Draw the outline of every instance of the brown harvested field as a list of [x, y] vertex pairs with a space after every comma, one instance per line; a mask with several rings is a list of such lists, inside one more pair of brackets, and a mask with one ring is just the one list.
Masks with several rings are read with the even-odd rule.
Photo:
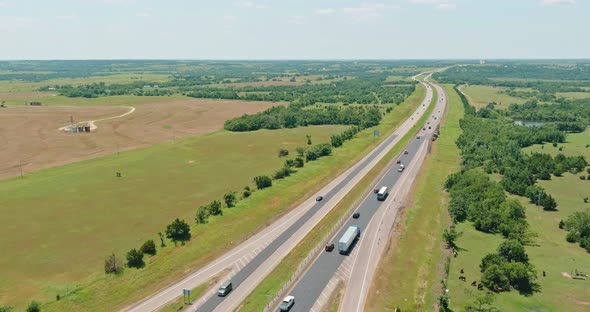
[[82, 133], [74, 134], [61, 131], [57, 129], [68, 124], [71, 115], [76, 122], [105, 118], [122, 114], [130, 110], [124, 107], [10, 107], [0, 109], [0, 145], [2, 149], [0, 156], [0, 179], [20, 175], [20, 163], [25, 173], [94, 157], [113, 153], [119, 150], [126, 150], [220, 129], [225, 120], [247, 113], [254, 113], [279, 104], [267, 102], [253, 102], [222, 100], [192, 99], [176, 99], [163, 102], [139, 105], [133, 113], [121, 118], [96, 122], [97, 129], [92, 133]]
[[55, 95], [53, 93], [45, 92], [38, 92], [32, 91], [34, 92], [0, 92], [0, 101], [3, 100], [17, 100], [21, 99], [28, 100], [34, 98], [38, 98], [51, 96]]

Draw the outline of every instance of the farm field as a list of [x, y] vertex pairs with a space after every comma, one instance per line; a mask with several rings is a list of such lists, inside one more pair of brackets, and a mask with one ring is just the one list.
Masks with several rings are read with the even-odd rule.
[[581, 99], [590, 98], [590, 92], [557, 92], [556, 95], [558, 97], [562, 97], [572, 99]]
[[470, 85], [466, 86], [464, 85], [459, 88], [465, 93], [469, 100], [472, 105], [479, 109], [488, 105], [488, 103], [493, 101], [497, 103], [496, 108], [507, 108], [511, 104], [523, 104], [528, 100], [521, 98], [513, 97], [508, 95], [500, 92], [507, 90], [509, 88], [487, 86], [481, 85]]
[[[495, 295], [495, 307], [502, 311], [515, 311], [526, 310], [543, 312], [548, 311], [568, 311], [577, 312], [588, 311], [590, 304], [590, 281], [566, 278], [562, 272], [570, 274], [575, 270], [590, 273], [590, 267], [587, 252], [576, 244], [570, 244], [565, 239], [566, 232], [558, 228], [559, 221], [566, 218], [573, 212], [590, 208], [590, 204], [584, 204], [582, 198], [590, 195], [590, 182], [580, 180], [576, 175], [566, 174], [560, 178], [553, 177], [551, 181], [542, 181], [538, 183], [554, 196], [558, 204], [558, 211], [554, 212], [543, 211], [523, 198], [517, 197], [525, 206], [530, 229], [539, 235], [534, 241], [539, 246], [527, 246], [526, 250], [532, 263], [538, 271], [538, 280], [542, 291], [527, 297], [519, 295], [517, 291]], [[483, 293], [470, 285], [471, 281], [480, 280], [479, 263], [486, 254], [493, 252], [503, 239], [500, 235], [491, 235], [476, 231], [470, 223], [457, 224], [457, 229], [465, 233], [457, 241], [459, 248], [463, 249], [457, 258], [452, 258], [448, 282], [452, 308], [464, 307], [467, 303], [472, 303], [475, 295]], [[465, 275], [468, 281], [464, 282], [457, 278], [461, 275]], [[459, 274], [462, 267], [466, 274]], [[546, 277], [542, 277], [542, 271], [546, 272]]]
[[[539, 144], [528, 147], [523, 150], [526, 152], [533, 152], [546, 153], [554, 156], [561, 153], [567, 156], [574, 156], [581, 155], [590, 161], [590, 146], [586, 147], [590, 144], [590, 129], [586, 129], [586, 131], [579, 133], [571, 133], [567, 134], [566, 139], [567, 143], [560, 143], [555, 147], [551, 144], [545, 144], [541, 145]], [[558, 151], [560, 147], [562, 147], [562, 151]]]
[[[2, 215], [0, 235], [11, 239], [2, 241], [1, 247], [4, 251], [0, 257], [1, 282], [0, 293], [10, 297], [0, 298], [2, 302], [17, 303], [31, 297], [37, 297], [45, 292], [64, 291], [64, 286], [94, 273], [102, 271], [102, 264], [106, 255], [113, 251], [119, 254], [153, 236], [175, 217], [181, 217], [193, 223], [194, 212], [198, 205], [222, 196], [226, 191], [242, 189], [257, 174], [270, 173], [280, 167], [284, 160], [277, 157], [278, 148], [287, 148], [294, 154], [294, 147], [305, 145], [307, 133], [317, 142], [327, 142], [331, 134], [341, 132], [347, 126], [319, 126], [296, 129], [242, 133], [218, 132], [104, 157], [48, 169], [27, 175], [23, 180], [15, 178], [0, 182], [0, 211]], [[116, 179], [115, 171], [121, 171], [124, 178]]]
[[381, 260], [365, 306], [365, 311], [393, 311], [397, 306], [403, 311], [428, 311], [432, 310], [442, 273], [442, 265], [439, 261], [446, 256], [442, 249], [442, 231], [447, 225], [447, 196], [443, 189], [446, 176], [459, 168], [459, 150], [454, 143], [461, 131], [459, 123], [464, 111], [461, 101], [451, 85], [444, 85], [449, 104], [441, 130], [441, 137], [434, 143], [431, 156], [427, 159], [413, 190], [413, 197], [406, 207], [392, 238], [387, 252]]
[[98, 129], [91, 133], [72, 134], [57, 130], [58, 128], [69, 124], [71, 115], [76, 122], [119, 115], [129, 111], [129, 108], [104, 106], [100, 107], [9, 107], [0, 109], [0, 142], [3, 146], [3, 151], [0, 155], [0, 179], [20, 174], [21, 165], [26, 174], [40, 169], [113, 153], [119, 150], [126, 150], [216, 130], [222, 128], [225, 120], [247, 113], [251, 114], [276, 105], [268, 102], [251, 102], [226, 100], [186, 99], [169, 99], [160, 97], [155, 99], [160, 101], [137, 106], [133, 113], [121, 118], [97, 122]]

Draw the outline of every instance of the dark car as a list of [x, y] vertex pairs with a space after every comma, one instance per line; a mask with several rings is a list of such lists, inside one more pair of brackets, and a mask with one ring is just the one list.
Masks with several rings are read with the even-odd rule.
[[355, 212], [353, 215], [354, 220], [355, 219], [358, 219], [360, 217], [360, 213], [359, 212]]
[[418, 136], [417, 135], [416, 139], [420, 139], [422, 137]]
[[[396, 163], [399, 164], [401, 163], [401, 160], [398, 159]], [[377, 193], [377, 192], [376, 191], [376, 193]]]
[[318, 201], [318, 202], [322, 200], [323, 198], [323, 196], [318, 196], [317, 198], [316, 196], [316, 201]]
[[379, 192], [379, 188], [376, 188], [372, 191], [376, 194]]
[[407, 149], [406, 151], [405, 149], [404, 154], [408, 154], [409, 153]]
[[425, 126], [424, 128], [423, 126], [423, 130], [426, 130]]
[[336, 246], [332, 243], [326, 243], [325, 247], [325, 251], [331, 252], [334, 248]]
[[431, 129], [431, 126], [429, 126], [428, 129]]

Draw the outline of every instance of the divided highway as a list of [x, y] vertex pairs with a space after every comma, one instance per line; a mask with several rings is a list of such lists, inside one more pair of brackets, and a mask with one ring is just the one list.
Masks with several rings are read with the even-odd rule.
[[[377, 196], [370, 191], [356, 210], [361, 216], [357, 219], [349, 219], [330, 241], [337, 246], [340, 238], [350, 225], [358, 225], [361, 229], [361, 236], [352, 250], [351, 255], [342, 255], [336, 249], [331, 252], [322, 252], [288, 294], [295, 297], [295, 304], [291, 311], [314, 311], [324, 305], [329, 297], [329, 293], [337, 283], [333, 280], [351, 281], [348, 285], [340, 311], [362, 311], [370, 282], [381, 254], [376, 251], [385, 247], [390, 231], [386, 228], [380, 228], [385, 223], [392, 227], [398, 211], [404, 196], [400, 197], [400, 188], [408, 191], [421, 165], [426, 153], [426, 148], [445, 108], [446, 98], [442, 89], [435, 85], [439, 96], [433, 115], [428, 119], [428, 123], [407, 146], [408, 154], [402, 154], [397, 159], [407, 167], [402, 173], [397, 171], [399, 165], [395, 164], [389, 168], [375, 187], [387, 186], [391, 191], [386, 201], [378, 201]], [[396, 209], [387, 209], [392, 206]]]
[[[406, 120], [399, 128], [370, 153], [323, 188], [319, 192], [260, 232], [217, 259], [182, 280], [126, 309], [126, 311], [154, 311], [183, 294], [181, 289], [191, 289], [208, 281], [214, 276], [227, 269], [233, 270], [230, 274], [234, 290], [225, 297], [219, 297], [215, 296], [214, 290], [209, 291], [203, 299], [197, 301], [194, 306], [189, 307], [189, 311], [229, 311], [237, 307], [241, 302], [256, 286], [317, 223], [352, 189], [413, 126], [425, 111], [432, 98], [432, 88], [425, 84], [427, 90], [425, 99], [410, 119]], [[325, 198], [319, 202], [314, 201], [317, 195], [321, 195]]]

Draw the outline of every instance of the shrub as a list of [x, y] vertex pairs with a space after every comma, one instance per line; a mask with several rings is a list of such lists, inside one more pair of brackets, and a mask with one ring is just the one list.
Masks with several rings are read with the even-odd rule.
[[131, 249], [127, 254], [126, 256], [127, 262], [127, 266], [130, 267], [141, 268], [145, 266], [145, 264], [143, 260], [143, 252], [140, 251], [135, 249]]
[[152, 255], [152, 256], [156, 254], [156, 246], [154, 241], [152, 240], [148, 240], [141, 246], [140, 250], [142, 253]]
[[558, 225], [560, 229], [564, 229], [565, 225], [564, 221], [562, 220], [560, 220], [559, 225]]
[[568, 232], [566, 236], [566, 241], [571, 242], [569, 243], [573, 243], [576, 242], [577, 238], [575, 234], [576, 233], [570, 232]]
[[289, 151], [286, 149], [280, 149], [278, 153], [278, 157], [281, 158], [279, 157], [284, 157], [289, 155]]
[[258, 176], [254, 178], [254, 181], [256, 185], [259, 190], [272, 186], [272, 180], [270, 177], [263, 175], [262, 176]]
[[579, 178], [581, 180], [586, 180], [586, 175], [580, 175]]
[[123, 270], [123, 266], [121, 260], [116, 257], [115, 254], [111, 254], [105, 261], [104, 267], [105, 273], [109, 274], [111, 273], [118, 274], [122, 272]]
[[166, 233], [166, 237], [172, 240], [176, 245], [179, 240], [183, 246], [185, 242], [191, 240], [190, 226], [183, 220], [179, 220], [177, 217], [172, 223], [167, 226]]
[[28, 306], [26, 310], [26, 312], [39, 312], [41, 311], [40, 304], [36, 301], [32, 301]]

